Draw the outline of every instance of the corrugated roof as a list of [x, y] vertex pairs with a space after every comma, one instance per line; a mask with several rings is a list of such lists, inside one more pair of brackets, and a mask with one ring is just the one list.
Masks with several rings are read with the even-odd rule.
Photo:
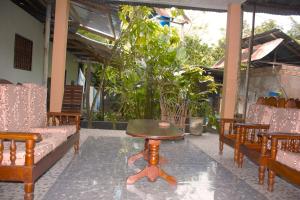
[[[87, 0], [71, 0], [70, 11], [69, 31], [67, 47], [69, 51], [73, 54], [80, 60], [86, 60], [98, 62], [103, 62], [111, 58], [111, 47], [108, 45], [102, 44], [96, 41], [94, 41], [81, 35], [76, 34], [79, 27], [81, 27], [90, 32], [95, 33], [103, 37], [107, 38], [111, 40], [118, 38], [120, 31], [120, 21], [118, 16], [119, 6], [117, 5], [93, 3], [93, 1]], [[46, 8], [46, 4], [44, 1], [30, 0], [12, 0], [15, 4], [19, 6], [27, 12], [42, 22], [45, 22]], [[55, 7], [56, 6], [52, 5], [51, 32], [51, 39], [52, 41], [54, 26], [54, 15]], [[55, 1], [53, 0], [48, 2], [55, 3]]]
[[[251, 56], [251, 61], [252, 59], [251, 65], [255, 67], [259, 67], [268, 66], [275, 62], [278, 63], [283, 63], [296, 65], [300, 65], [300, 45], [294, 40], [280, 30], [278, 29], [273, 29], [273, 30], [260, 34], [255, 35], [253, 41], [253, 53]], [[241, 44], [242, 48], [241, 61], [243, 64], [248, 62], [249, 41], [249, 37], [243, 39]], [[215, 64], [212, 68], [217, 68], [219, 69], [224, 68], [224, 58], [223, 58]]]

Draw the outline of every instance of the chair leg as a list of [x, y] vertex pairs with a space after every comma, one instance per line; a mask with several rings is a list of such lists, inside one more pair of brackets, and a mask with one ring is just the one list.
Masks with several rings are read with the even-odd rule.
[[244, 155], [243, 153], [238, 153], [238, 167], [241, 168], [242, 168], [243, 165]]
[[222, 155], [223, 154], [223, 150], [224, 142], [223, 143], [220, 139], [219, 141], [219, 155]]
[[79, 151], [79, 140], [75, 142], [74, 145], [74, 149], [75, 153], [78, 153]]
[[24, 193], [25, 191], [24, 196], [24, 200], [33, 200], [34, 198], [34, 183], [24, 183]]
[[234, 163], [238, 165], [239, 165], [239, 151], [235, 145], [234, 150]]
[[274, 185], [275, 181], [275, 172], [273, 170], [269, 170], [268, 177], [268, 191], [272, 192], [273, 190]]
[[259, 184], [262, 185], [264, 184], [265, 170], [265, 166], [261, 165], [259, 167]]

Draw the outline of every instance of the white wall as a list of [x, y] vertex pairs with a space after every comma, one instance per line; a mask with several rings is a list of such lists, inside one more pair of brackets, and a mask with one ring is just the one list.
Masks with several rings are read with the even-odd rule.
[[[43, 75], [43, 46], [44, 42], [43, 29], [43, 24], [41, 23], [22, 9], [13, 3], [9, 0], [1, 0], [0, 3], [0, 65], [0, 78], [3, 78], [13, 82], [32, 82], [41, 84]], [[22, 70], [14, 68], [14, 39], [16, 33], [24, 37], [33, 41], [32, 64], [32, 70], [30, 71]]]
[[[6, 79], [12, 82], [31, 82], [35, 83], [42, 84], [43, 74], [44, 44], [44, 24], [40, 22], [18, 6], [13, 3], [9, 0], [0, 0], [0, 79]], [[17, 33], [24, 37], [33, 41], [32, 70], [30, 71], [22, 70], [14, 68], [14, 39], [16, 33]], [[78, 65], [75, 55], [74, 57], [71, 53], [67, 53], [66, 67], [67, 73], [67, 79], [66, 83], [70, 84], [72, 80], [77, 81]], [[51, 61], [52, 49], [50, 46], [49, 53], [50, 51], [49, 60], [49, 71], [48, 76], [51, 77]]]

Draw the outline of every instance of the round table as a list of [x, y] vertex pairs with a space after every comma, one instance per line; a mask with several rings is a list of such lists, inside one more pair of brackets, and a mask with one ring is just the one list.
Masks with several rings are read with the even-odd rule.
[[147, 119], [137, 119], [135, 120], [129, 120], [126, 133], [131, 136], [136, 137], [144, 138], [145, 142], [144, 149], [139, 153], [132, 156], [128, 159], [128, 164], [130, 165], [134, 163], [138, 159], [143, 157], [144, 159], [148, 161], [148, 165], [142, 170], [136, 174], [128, 177], [127, 180], [127, 184], [133, 184], [138, 180], [144, 177], [148, 177], [148, 181], [156, 181], [158, 177], [162, 178], [172, 185], [176, 185], [176, 179], [172, 176], [168, 175], [162, 168], [161, 170], [160, 164], [166, 160], [159, 156], [159, 148], [161, 140], [172, 140], [184, 137], [182, 136], [185, 134], [171, 123], [168, 123], [157, 120]]

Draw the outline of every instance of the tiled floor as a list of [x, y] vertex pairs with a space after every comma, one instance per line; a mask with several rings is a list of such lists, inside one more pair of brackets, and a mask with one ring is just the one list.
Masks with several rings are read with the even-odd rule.
[[[267, 192], [266, 186], [261, 186], [257, 184], [257, 167], [250, 162], [246, 160], [243, 170], [233, 166], [232, 157], [232, 149], [225, 147], [223, 156], [218, 156], [218, 135], [212, 134], [205, 134], [202, 136], [187, 136], [185, 140], [173, 142], [164, 142], [161, 146], [161, 154], [168, 158], [168, 163], [163, 165], [163, 169], [176, 177], [178, 181], [177, 187], [170, 187], [167, 183], [160, 179], [155, 183], [148, 182], [145, 178], [130, 186], [126, 186], [125, 182], [127, 176], [133, 174], [144, 167], [146, 163], [142, 159], [136, 162], [134, 166], [127, 167], [126, 162], [128, 157], [138, 151], [143, 147], [143, 140], [127, 137], [123, 131], [94, 130], [82, 129], [81, 134], [81, 142], [80, 155], [73, 157], [73, 151], [71, 151], [44, 175], [40, 178], [36, 184], [35, 193], [35, 198], [40, 200], [81, 199], [87, 200], [92, 199], [126, 199], [130, 200], [143, 199], [205, 199], [203, 200], [218, 199], [222, 200], [231, 199], [295, 199], [299, 199], [300, 195], [300, 189], [293, 186], [277, 177], [276, 178], [275, 192], [271, 193]], [[22, 199], [23, 193], [22, 184], [8, 183], [0, 182], [0, 199]]]

